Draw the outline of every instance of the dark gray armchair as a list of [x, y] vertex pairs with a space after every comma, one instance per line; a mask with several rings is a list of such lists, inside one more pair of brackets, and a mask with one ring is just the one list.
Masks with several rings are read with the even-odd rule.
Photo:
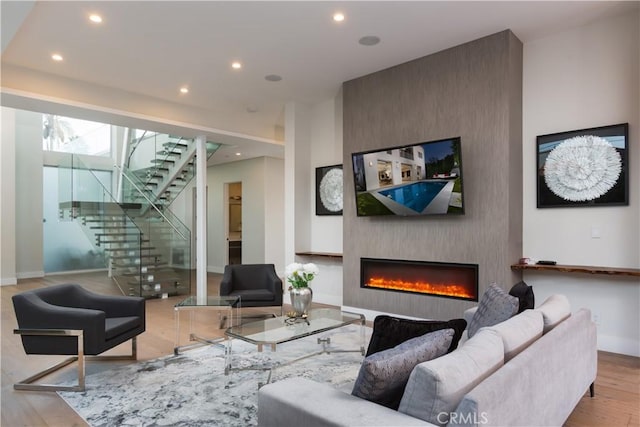
[[[45, 391], [50, 390], [83, 391], [85, 386], [84, 371], [84, 363], [85, 355], [96, 356], [128, 340], [132, 340], [132, 348], [131, 355], [121, 356], [101, 356], [95, 358], [104, 359], [137, 359], [136, 336], [145, 331], [145, 299], [136, 297], [100, 295], [89, 291], [77, 284], [64, 284], [23, 292], [12, 297], [18, 328], [13, 333], [21, 335], [23, 346], [26, 354], [53, 355], [75, 355], [63, 362], [13, 385], [16, 390], [28, 390]], [[78, 385], [65, 387], [43, 384], [32, 384], [37, 380], [77, 360], [78, 362]]]
[[[280, 311], [280, 315], [282, 315], [283, 300], [283, 288], [282, 281], [277, 275], [273, 264], [235, 264], [225, 266], [224, 274], [220, 286], [220, 296], [240, 296], [240, 307], [279, 307]], [[244, 318], [248, 317], [243, 315]]]

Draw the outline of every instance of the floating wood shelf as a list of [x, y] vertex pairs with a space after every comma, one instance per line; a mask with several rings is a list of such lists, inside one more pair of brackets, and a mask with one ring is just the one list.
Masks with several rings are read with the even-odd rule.
[[632, 268], [618, 268], [589, 266], [567, 265], [562, 265], [518, 264], [511, 265], [511, 270], [526, 270], [549, 271], [553, 271], [569, 273], [583, 273], [603, 275], [609, 275], [632, 276], [640, 277], [640, 269]]
[[343, 255], [340, 253], [318, 252], [306, 251], [308, 252], [296, 252], [297, 256], [318, 257], [341, 259]]

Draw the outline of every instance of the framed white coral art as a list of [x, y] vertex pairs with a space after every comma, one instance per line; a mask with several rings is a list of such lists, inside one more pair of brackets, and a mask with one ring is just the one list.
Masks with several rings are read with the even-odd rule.
[[628, 205], [628, 123], [622, 124], [537, 136], [537, 208], [559, 207]]
[[343, 170], [342, 165], [335, 165], [331, 166], [320, 167], [316, 168], [316, 215], [342, 215], [343, 207]]

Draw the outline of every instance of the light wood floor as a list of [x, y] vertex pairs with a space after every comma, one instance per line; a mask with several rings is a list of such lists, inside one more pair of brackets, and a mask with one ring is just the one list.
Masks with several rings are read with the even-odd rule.
[[[34, 426], [56, 426], [65, 427], [87, 425], [56, 393], [13, 391], [13, 383], [60, 361], [63, 357], [35, 356], [25, 356], [19, 337], [11, 333], [17, 326], [10, 296], [22, 291], [62, 283], [80, 283], [98, 293], [120, 295], [119, 289], [100, 274], [93, 273], [67, 276], [49, 276], [43, 279], [21, 280], [18, 285], [1, 287], [1, 406], [0, 427]], [[586, 393], [567, 422], [566, 426], [640, 426], [640, 358], [599, 352], [598, 375], [596, 382], [596, 397], [592, 399]], [[138, 338], [138, 360], [145, 360], [171, 354], [175, 345], [174, 305], [185, 296], [147, 301], [147, 331]], [[198, 312], [195, 318], [194, 329], [203, 336], [218, 337], [224, 332], [219, 329], [218, 316], [210, 312]], [[86, 367], [87, 375], [114, 365], [133, 362], [89, 362]], [[209, 274], [209, 291], [211, 295], [217, 294], [221, 275]], [[125, 353], [131, 348], [126, 343], [109, 353]], [[181, 343], [187, 343], [187, 328], [182, 328]], [[57, 374], [53, 374], [47, 380], [54, 383]], [[64, 369], [74, 370], [73, 366]]]

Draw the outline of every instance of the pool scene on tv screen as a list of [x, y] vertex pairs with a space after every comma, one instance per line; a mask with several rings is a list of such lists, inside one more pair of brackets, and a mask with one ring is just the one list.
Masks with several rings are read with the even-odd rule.
[[406, 146], [352, 154], [356, 194], [357, 216], [395, 215], [403, 216], [463, 214], [462, 173], [460, 138], [453, 138], [444, 140], [422, 143]]

